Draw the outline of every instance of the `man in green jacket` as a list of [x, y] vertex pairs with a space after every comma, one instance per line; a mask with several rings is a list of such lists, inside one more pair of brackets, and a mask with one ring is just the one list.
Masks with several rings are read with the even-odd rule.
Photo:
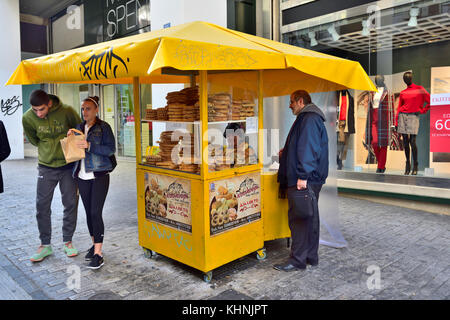
[[72, 237], [76, 227], [77, 217], [78, 197], [76, 184], [72, 176], [72, 163], [67, 164], [61, 147], [60, 140], [65, 137], [70, 128], [75, 128], [81, 121], [80, 116], [69, 106], [62, 104], [57, 96], [51, 95], [42, 90], [36, 90], [31, 93], [30, 98], [31, 109], [23, 115], [22, 122], [25, 134], [31, 144], [38, 147], [38, 172], [36, 206], [37, 213], [36, 215], [41, 243], [37, 251], [29, 260], [39, 262], [52, 253], [51, 240], [51, 204], [55, 187], [59, 184], [64, 209], [62, 233], [63, 233], [64, 250], [68, 257], [76, 256], [78, 252], [72, 244]]

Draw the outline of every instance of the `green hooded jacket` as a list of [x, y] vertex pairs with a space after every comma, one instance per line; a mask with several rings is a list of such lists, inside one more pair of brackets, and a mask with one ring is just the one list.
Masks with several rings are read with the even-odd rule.
[[57, 96], [49, 95], [52, 101], [52, 105], [46, 117], [42, 119], [37, 116], [31, 108], [23, 115], [22, 122], [25, 134], [31, 144], [38, 147], [38, 163], [50, 167], [56, 168], [61, 167], [67, 164], [61, 147], [60, 140], [64, 138], [70, 128], [74, 128], [82, 122], [80, 117], [72, 107], [62, 104]]

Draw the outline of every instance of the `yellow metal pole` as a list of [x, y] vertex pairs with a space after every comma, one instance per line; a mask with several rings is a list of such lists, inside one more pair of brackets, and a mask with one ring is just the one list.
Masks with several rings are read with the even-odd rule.
[[139, 77], [134, 77], [133, 80], [133, 93], [134, 109], [135, 131], [135, 137], [136, 159], [136, 163], [138, 164], [142, 162], [142, 157], [141, 134], [141, 123], [140, 92], [140, 88]]
[[263, 156], [264, 137], [263, 126], [264, 128], [263, 120], [264, 116], [263, 111], [264, 113], [263, 106], [263, 70], [258, 70], [258, 158], [259, 158], [258, 162], [262, 170], [263, 168], [263, 160], [264, 162]]
[[207, 111], [208, 105], [207, 101], [208, 99], [208, 95], [207, 70], [200, 70], [199, 97], [200, 95], [200, 111], [201, 133], [201, 155], [202, 159], [201, 168], [201, 176], [202, 180], [206, 180], [208, 173], [208, 165], [207, 161], [208, 157], [208, 109]]

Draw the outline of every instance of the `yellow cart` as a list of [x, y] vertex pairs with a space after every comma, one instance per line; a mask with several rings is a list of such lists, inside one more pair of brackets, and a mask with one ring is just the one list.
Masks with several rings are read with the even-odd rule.
[[[375, 91], [375, 87], [359, 63], [242, 33], [204, 22], [193, 22], [177, 26], [28, 60], [23, 60], [6, 84], [74, 83], [132, 84], [134, 101], [137, 197], [139, 242], [148, 257], [156, 252], [204, 272], [206, 281], [210, 281], [215, 268], [253, 252], [261, 259], [265, 258], [264, 241], [290, 236], [287, 220], [287, 203], [277, 199], [278, 189], [275, 173], [263, 174], [263, 98], [287, 95], [298, 89], [314, 92], [336, 91], [348, 88]], [[144, 111], [141, 107], [140, 85], [158, 83], [184, 83], [187, 87], [198, 85], [200, 120], [184, 123], [198, 141], [202, 161], [197, 174], [145, 164], [146, 145], [142, 145], [141, 139]], [[224, 87], [235, 98], [256, 100], [255, 116], [244, 119], [247, 126], [256, 135], [257, 163], [211, 172], [208, 163], [208, 133], [212, 127], [231, 121], [208, 121], [208, 95], [224, 91]], [[219, 220], [227, 216], [226, 222]], [[152, 202], [152, 197], [160, 202]]]

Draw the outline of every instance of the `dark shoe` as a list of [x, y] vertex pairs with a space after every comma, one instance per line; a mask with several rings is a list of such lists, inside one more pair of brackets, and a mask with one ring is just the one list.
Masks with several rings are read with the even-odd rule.
[[387, 168], [382, 169], [378, 168], [377, 169], [376, 173], [384, 173], [386, 169]]
[[382, 173], [382, 169], [377, 168], [376, 173]]
[[92, 259], [90, 263], [87, 267], [87, 268], [96, 270], [103, 266], [104, 262], [104, 261], [103, 257], [102, 257], [97, 254], [95, 254]]
[[417, 175], [418, 171], [418, 163], [415, 163], [413, 169], [411, 173], [411, 175]]
[[308, 259], [307, 258], [306, 263], [312, 267], [314, 267], [318, 266], [318, 261], [314, 260], [310, 260]]
[[411, 170], [410, 166], [410, 162], [408, 160], [406, 163], [405, 169], [405, 173], [403, 174], [408, 175], [410, 172], [410, 168]]
[[295, 271], [303, 270], [306, 268], [298, 268], [293, 265], [289, 263], [284, 263], [286, 264], [280, 264], [272, 266], [276, 269], [276, 270], [288, 272]]
[[94, 244], [89, 250], [86, 255], [85, 257], [85, 261], [91, 261], [92, 257], [93, 259], [94, 253]]

